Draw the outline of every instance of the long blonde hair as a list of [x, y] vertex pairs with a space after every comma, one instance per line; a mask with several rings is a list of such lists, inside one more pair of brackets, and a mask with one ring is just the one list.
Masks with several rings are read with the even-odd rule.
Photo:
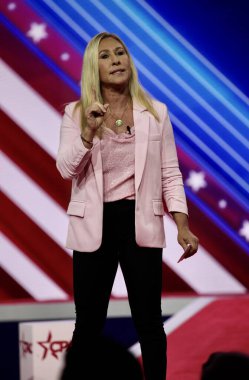
[[[125, 44], [117, 35], [112, 33], [103, 32], [94, 36], [89, 42], [85, 50], [83, 60], [81, 80], [81, 97], [77, 103], [75, 109], [80, 108], [81, 116], [81, 131], [83, 131], [86, 124], [85, 111], [94, 101], [103, 102], [101, 91], [99, 72], [99, 43], [105, 38], [112, 37], [121, 43], [125, 50], [129, 58], [131, 70], [131, 74], [129, 82], [129, 89], [132, 100], [143, 106], [159, 121], [159, 116], [152, 104], [152, 100], [148, 93], [144, 90], [139, 82], [137, 71], [132, 58]], [[99, 128], [96, 134], [101, 138], [101, 128]]]

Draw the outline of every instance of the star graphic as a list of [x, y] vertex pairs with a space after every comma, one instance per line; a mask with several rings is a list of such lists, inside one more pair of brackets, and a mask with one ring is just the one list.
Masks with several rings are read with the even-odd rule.
[[14, 2], [10, 2], [7, 7], [9, 11], [10, 10], [11, 11], [16, 9], [16, 4]]
[[196, 192], [200, 190], [201, 188], [205, 188], [207, 185], [207, 183], [205, 179], [205, 173], [201, 171], [202, 172], [198, 172], [191, 170], [193, 171], [190, 171], [188, 179], [186, 180], [186, 184], [190, 187], [191, 187], [194, 192]]
[[47, 38], [48, 34], [46, 30], [46, 24], [42, 23], [41, 24], [34, 22], [32, 22], [29, 31], [27, 32], [27, 36], [28, 36], [36, 43], [40, 42], [41, 40]]
[[61, 353], [69, 348], [70, 344], [71, 343], [65, 340], [53, 340], [51, 331], [48, 332], [47, 340], [45, 341], [40, 341], [36, 342], [44, 349], [43, 355], [41, 359], [44, 360], [47, 356], [50, 353], [55, 359], [59, 359], [59, 355], [57, 354]]
[[249, 241], [249, 220], [245, 220], [243, 223], [242, 227], [239, 231], [239, 234], [243, 237], [244, 237], [246, 241]]
[[66, 52], [62, 53], [60, 57], [62, 61], [68, 61], [70, 57], [70, 54]]
[[222, 199], [218, 202], [218, 206], [222, 209], [226, 208], [227, 206], [227, 201], [223, 199]]
[[46, 357], [48, 352], [49, 352], [50, 346], [52, 339], [52, 334], [49, 330], [48, 336], [46, 341], [39, 341], [37, 342], [44, 350], [42, 358], [43, 361]]

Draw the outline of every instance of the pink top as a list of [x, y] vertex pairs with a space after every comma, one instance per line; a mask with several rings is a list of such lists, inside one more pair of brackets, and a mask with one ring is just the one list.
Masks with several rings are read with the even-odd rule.
[[117, 134], [109, 128], [105, 127], [101, 142], [101, 150], [103, 170], [104, 198], [104, 202], [109, 202], [121, 199], [135, 199], [135, 181], [134, 177], [135, 171], [135, 128], [134, 126], [130, 128], [131, 134], [124, 132]]

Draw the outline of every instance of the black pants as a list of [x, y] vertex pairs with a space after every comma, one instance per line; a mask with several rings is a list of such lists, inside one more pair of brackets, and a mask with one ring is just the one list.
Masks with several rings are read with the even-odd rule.
[[[74, 294], [76, 313], [76, 322], [72, 342], [71, 355], [74, 356], [74, 367], [78, 366], [78, 370], [88, 367], [88, 375], [76, 378], [81, 379], [95, 379], [93, 371], [98, 370], [97, 354], [104, 356], [96, 351], [101, 348], [100, 338], [106, 318], [109, 300], [119, 262], [125, 280], [132, 317], [137, 331], [141, 348], [145, 380], [166, 380], [166, 338], [163, 326], [161, 307], [162, 273], [162, 248], [139, 247], [135, 241], [135, 200], [119, 200], [119, 201], [104, 203], [103, 226], [103, 235], [101, 247], [96, 252], [73, 252], [74, 290]], [[115, 378], [122, 379], [121, 374], [125, 369], [120, 367], [120, 374]], [[110, 358], [109, 366], [113, 364], [112, 358]], [[78, 365], [75, 361], [77, 356]]]

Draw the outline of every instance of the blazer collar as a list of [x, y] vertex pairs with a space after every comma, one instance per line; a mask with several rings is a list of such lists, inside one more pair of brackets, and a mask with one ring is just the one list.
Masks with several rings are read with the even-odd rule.
[[146, 107], [139, 104], [138, 102], [134, 101], [133, 104], [133, 110], [135, 111], [142, 112], [146, 110], [147, 109]]

